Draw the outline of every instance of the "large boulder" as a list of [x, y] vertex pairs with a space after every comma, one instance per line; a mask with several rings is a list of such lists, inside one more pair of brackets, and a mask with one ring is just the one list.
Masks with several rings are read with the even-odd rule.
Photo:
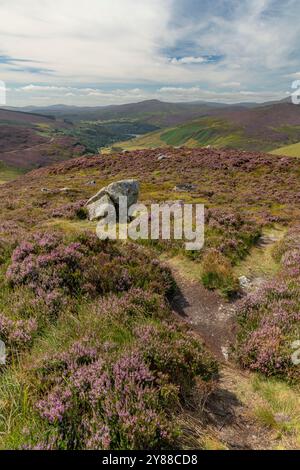
[[127, 204], [128, 208], [137, 203], [139, 194], [139, 182], [133, 179], [129, 179], [112, 183], [106, 187], [102, 188], [99, 192], [89, 199], [86, 205], [89, 215], [89, 220], [96, 220], [101, 218], [101, 211], [100, 207], [104, 204], [113, 204], [118, 214], [119, 198], [123, 196], [127, 197]]
[[119, 197], [123, 196], [127, 196], [127, 202], [128, 208], [133, 205], [137, 203], [139, 194], [139, 182], [135, 180], [122, 180], [111, 184], [106, 188], [106, 192], [111, 198], [115, 205], [119, 205]]
[[88, 213], [89, 220], [93, 221], [95, 220], [99, 220], [102, 216], [103, 218], [103, 206], [109, 204], [113, 204], [112, 200], [110, 198], [107, 194], [103, 194], [100, 198], [90, 203], [86, 206]]

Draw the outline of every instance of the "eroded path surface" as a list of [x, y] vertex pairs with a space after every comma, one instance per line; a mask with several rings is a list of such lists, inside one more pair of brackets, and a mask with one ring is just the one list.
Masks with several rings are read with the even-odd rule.
[[234, 320], [235, 309], [233, 304], [228, 303], [218, 294], [204, 288], [200, 282], [186, 278], [179, 269], [170, 263], [171, 268], [179, 290], [173, 299], [172, 304], [175, 313], [184, 321], [190, 324], [199, 335], [209, 349], [221, 364], [218, 385], [201, 409], [196, 407], [188, 413], [187, 420], [191, 425], [191, 434], [200, 427], [204, 429], [212, 443], [218, 448], [237, 450], [258, 449], [270, 449], [272, 440], [269, 431], [256, 422], [251, 411], [251, 403], [248, 404], [241, 400], [244, 385], [249, 397], [250, 382], [248, 373], [240, 370], [235, 364], [231, 363], [229, 355], [230, 347], [234, 342], [235, 335]]
[[205, 289], [200, 282], [186, 278], [179, 269], [171, 265], [172, 272], [178, 288], [178, 290], [172, 301], [172, 307], [175, 313], [192, 326], [199, 334], [207, 346], [220, 361], [228, 360], [228, 355], [229, 347], [233, 344], [235, 335], [234, 332], [234, 306], [226, 302], [218, 293]]
[[[235, 304], [227, 302], [219, 293], [205, 289], [195, 274], [189, 272], [189, 266], [182, 266], [182, 260], [170, 259], [168, 263], [171, 269], [178, 288], [176, 295], [172, 299], [172, 307], [176, 315], [191, 326], [199, 335], [208, 348], [221, 364], [218, 386], [209, 397], [204, 406], [200, 410], [196, 408], [188, 414], [187, 421], [192, 423], [191, 432], [195, 431], [201, 420], [201, 428], [206, 430], [207, 434], [216, 447], [235, 450], [244, 449], [272, 449], [274, 445], [274, 437], [270, 429], [258, 423], [255, 417], [255, 408], [257, 404], [257, 398], [251, 384], [251, 373], [241, 370], [230, 358], [230, 347], [234, 344], [236, 331], [235, 324]], [[271, 250], [274, 244], [283, 237], [284, 232], [280, 232], [264, 235], [247, 260], [240, 265], [238, 274], [250, 280], [244, 291], [246, 293], [259, 287], [262, 282], [274, 273], [276, 267], [271, 264]]]

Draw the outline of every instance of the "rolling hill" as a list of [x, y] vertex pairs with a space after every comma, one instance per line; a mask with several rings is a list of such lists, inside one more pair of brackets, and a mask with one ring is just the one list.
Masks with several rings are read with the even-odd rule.
[[124, 120], [134, 122], [141, 122], [161, 128], [180, 124], [205, 115], [211, 111], [217, 109], [228, 108], [228, 104], [204, 102], [186, 103], [170, 103], [157, 100], [147, 100], [142, 102], [120, 105], [116, 105], [92, 107], [83, 107], [60, 105], [56, 105], [43, 108], [35, 107], [26, 107], [21, 110], [28, 112], [37, 112], [49, 116], [74, 122], [83, 121], [106, 121]]
[[217, 148], [223, 147], [257, 151], [270, 151], [279, 147], [300, 142], [300, 108], [290, 103], [283, 102], [253, 108], [237, 107], [230, 107], [219, 109], [210, 109], [206, 115], [178, 126], [168, 128], [118, 144], [125, 150], [171, 146], [183, 146], [194, 147], [210, 145]]
[[63, 121], [55, 118], [33, 113], [29, 113], [0, 109], [0, 181], [8, 179], [10, 175], [16, 174], [21, 170], [27, 170], [38, 167], [43, 166], [79, 155], [83, 153], [85, 149], [74, 137], [66, 135], [69, 125]]
[[119, 148], [126, 150], [172, 146], [230, 148], [251, 151], [269, 151], [300, 142], [300, 108], [286, 101], [259, 105], [228, 105], [212, 103], [166, 103], [155, 100], [123, 105], [91, 108], [59, 105], [42, 108], [28, 107], [21, 110], [6, 109], [0, 110], [0, 160], [4, 165], [0, 171], [0, 179], [6, 180], [12, 171], [4, 171], [4, 168], [28, 170], [34, 168], [47, 165], [87, 153], [97, 153], [99, 149], [108, 148], [115, 150]]
[[[299, 339], [299, 269], [300, 159], [231, 150], [197, 149], [168, 149], [165, 158], [159, 159], [162, 149], [76, 158], [33, 171], [0, 187], [0, 337], [6, 346], [7, 362], [1, 369], [0, 449], [73, 450], [104, 449], [124, 451], [124, 447], [144, 449], [250, 449], [296, 449], [299, 442], [299, 367], [291, 363], [292, 344]], [[110, 241], [97, 239], [96, 223], [85, 219], [84, 203], [103, 186], [124, 178], [136, 178], [141, 184], [139, 201], [147, 205], [179, 199], [187, 203], [206, 203], [205, 245], [202, 251], [188, 254], [179, 240]], [[246, 277], [252, 290], [241, 292], [238, 276]], [[235, 294], [229, 303], [223, 298]], [[60, 191], [68, 185], [69, 191]]]
[[120, 121], [110, 121], [104, 124], [93, 121], [78, 121], [74, 123], [60, 116], [50, 116], [46, 114], [36, 113], [6, 109], [0, 109], [0, 160], [2, 164], [0, 168], [0, 180], [7, 180], [21, 169], [25, 171], [42, 166], [46, 166], [50, 164], [84, 154], [89, 152], [93, 153], [98, 152], [99, 148], [122, 140], [126, 140], [133, 135], [140, 135], [158, 128], [153, 125], [140, 122]]
[[294, 157], [299, 157], [300, 159], [300, 142], [286, 146], [273, 150], [271, 153], [275, 155], [282, 155]]

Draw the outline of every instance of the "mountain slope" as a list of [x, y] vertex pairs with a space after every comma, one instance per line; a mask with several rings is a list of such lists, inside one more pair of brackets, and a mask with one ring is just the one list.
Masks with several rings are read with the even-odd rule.
[[142, 102], [119, 105], [113, 105], [101, 107], [83, 107], [56, 105], [44, 108], [35, 108], [31, 107], [23, 108], [23, 110], [34, 111], [47, 115], [62, 119], [66, 119], [75, 122], [82, 120], [93, 121], [125, 120], [134, 121], [138, 121], [154, 125], [161, 128], [180, 124], [201, 116], [203, 116], [213, 110], [231, 107], [232, 106], [219, 103], [202, 102], [188, 103], [170, 103], [157, 100], [147, 100]]
[[[228, 449], [295, 448], [299, 445], [299, 397], [297, 389], [282, 380], [299, 375], [299, 368], [291, 365], [289, 345], [299, 338], [299, 243], [300, 159], [231, 150], [193, 149], [182, 148], [165, 151], [165, 159], [159, 159], [161, 149], [106, 156], [98, 155], [61, 162], [51, 167], [38, 169], [0, 187], [0, 336], [7, 346], [7, 365], [0, 370], [0, 449], [109, 449], [224, 448]], [[180, 240], [150, 240], [144, 244], [101, 241], [95, 235], [96, 224], [85, 219], [83, 206], [86, 200], [104, 185], [124, 178], [137, 178], [141, 184], [140, 200], [149, 208], [153, 202], [181, 200], [187, 203], [206, 203], [205, 248], [200, 252], [186, 254]], [[230, 326], [236, 321], [234, 296], [228, 303], [224, 298], [235, 290], [242, 295], [235, 270], [242, 267], [262, 240], [259, 235], [274, 225], [294, 226], [294, 231], [271, 251], [278, 266], [282, 258], [288, 277], [268, 282], [262, 298], [261, 290], [248, 302], [241, 304], [240, 320], [244, 320], [243, 343], [238, 357], [243, 370], [225, 348], [233, 343], [236, 329]], [[174, 289], [169, 265], [176, 266], [178, 291]], [[221, 376], [216, 375], [218, 357]], [[271, 378], [261, 376], [267, 370]], [[253, 370], [261, 372], [257, 378]], [[163, 253], [164, 265], [159, 259]], [[254, 318], [250, 325], [244, 323]]]
[[[85, 152], [85, 147], [79, 143], [73, 136], [64, 135], [70, 126], [63, 121], [55, 118], [33, 113], [29, 113], [0, 109], [0, 161], [5, 165], [0, 168], [0, 180], [8, 178], [9, 174], [14, 174], [14, 167], [16, 172], [42, 166], [46, 166], [52, 163], [80, 155]], [[11, 169], [13, 173], [7, 172], [7, 167]]]
[[211, 109], [207, 115], [179, 126], [152, 133], [130, 141], [120, 143], [121, 148], [128, 150], [142, 148], [151, 148], [163, 146], [184, 146], [193, 147], [211, 145], [218, 148], [220, 147], [239, 148], [244, 150], [269, 151], [279, 146], [294, 143], [300, 141], [300, 108], [290, 103], [277, 103], [272, 105], [260, 106], [252, 109], [238, 108]]
[[284, 155], [294, 157], [299, 157], [300, 159], [300, 142], [286, 146], [273, 150], [271, 153], [275, 155]]

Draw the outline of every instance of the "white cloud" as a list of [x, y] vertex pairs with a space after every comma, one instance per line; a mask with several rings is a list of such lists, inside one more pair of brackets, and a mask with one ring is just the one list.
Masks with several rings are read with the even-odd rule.
[[242, 85], [241, 84], [240, 82], [233, 82], [235, 81], [231, 82], [221, 83], [220, 86], [224, 88], [238, 88]]
[[[177, 102], [207, 101], [228, 103], [247, 102], [264, 102], [270, 100], [279, 100], [284, 97], [285, 93], [280, 91], [271, 92], [267, 91], [259, 92], [252, 90], [238, 90], [214, 91], [205, 89], [197, 86], [185, 87], [162, 87], [151, 90], [136, 88], [106, 90], [98, 88], [85, 88], [75, 87], [27, 86], [26, 97], [18, 104], [26, 105], [29, 101], [36, 104], [41, 104], [45, 101], [68, 104], [72, 104], [94, 106], [116, 104], [122, 104], [152, 99], [158, 99], [164, 101]], [[15, 91], [21, 92], [24, 87], [21, 87], [14, 90], [10, 90], [9, 95]], [[14, 105], [14, 103], [9, 104]]]
[[170, 61], [173, 65], [182, 65], [201, 64], [207, 61], [206, 60], [204, 57], [198, 57], [186, 56], [188, 57], [176, 58], [171, 58]]
[[[232, 89], [236, 100], [243, 95], [237, 94], [240, 89], [251, 90], [259, 100], [262, 93], [273, 95], [290, 86], [289, 77], [300, 78], [298, 44], [300, 33], [300, 23], [297, 11], [298, 0], [244, 0], [240, 2], [233, 0], [215, 2], [184, 0], [63, 0], [58, 2], [51, 0], [1, 0], [0, 61], [0, 79], [5, 81], [9, 88], [16, 88], [18, 92], [10, 91], [8, 100], [23, 103], [31, 99], [36, 103], [45, 96], [54, 102], [61, 97], [83, 104], [106, 103], [133, 101], [155, 97], [173, 97], [177, 100], [190, 99], [203, 99], [207, 96], [229, 99]], [[174, 18], [178, 3], [184, 3], [186, 14]], [[1, 56], [25, 60], [19, 61], [1, 62]], [[209, 56], [218, 56], [218, 61], [208, 60]], [[107, 92], [108, 87], [116, 89]]]
[[45, 92], [58, 91], [65, 91], [69, 89], [68, 87], [49, 86], [47, 85], [39, 85], [29, 84], [18, 89], [26, 92], [39, 91]]

